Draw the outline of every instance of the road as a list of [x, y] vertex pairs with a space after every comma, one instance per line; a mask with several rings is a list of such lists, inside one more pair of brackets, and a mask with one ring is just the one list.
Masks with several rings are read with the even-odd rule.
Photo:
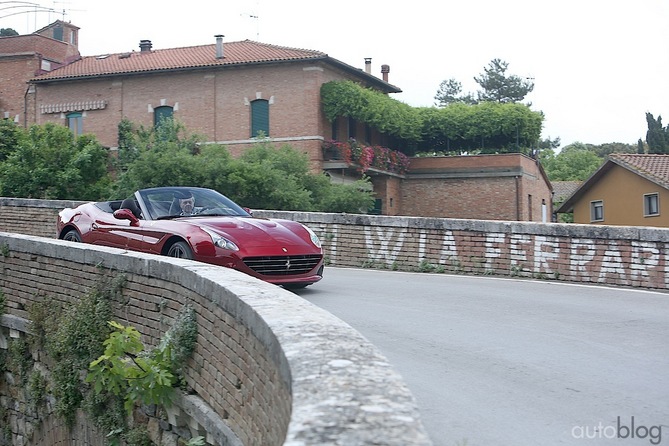
[[410, 273], [330, 267], [322, 281], [296, 293], [347, 322], [378, 347], [402, 376], [417, 400], [424, 424], [435, 446], [532, 445], [602, 445], [669, 444], [669, 293], [564, 284], [553, 282], [499, 278]]

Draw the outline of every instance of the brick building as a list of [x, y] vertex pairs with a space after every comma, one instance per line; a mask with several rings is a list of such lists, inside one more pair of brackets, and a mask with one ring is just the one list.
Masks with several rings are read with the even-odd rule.
[[0, 119], [10, 119], [17, 123], [26, 124], [25, 96], [35, 93], [29, 83], [30, 79], [68, 64], [80, 58], [78, 47], [78, 28], [68, 23], [61, 21], [57, 21], [31, 34], [14, 36], [0, 37]]
[[[255, 144], [260, 131], [275, 145], [287, 144], [308, 155], [313, 171], [328, 171], [334, 180], [346, 181], [361, 176], [355, 167], [328, 162], [324, 157], [323, 142], [327, 140], [346, 141], [352, 137], [371, 145], [384, 145], [392, 150], [392, 140], [377, 129], [345, 117], [330, 122], [324, 115], [321, 105], [320, 89], [324, 83], [335, 80], [350, 80], [386, 94], [402, 92], [388, 81], [389, 67], [383, 64], [380, 78], [372, 74], [371, 59], [366, 59], [364, 69], [356, 68], [318, 51], [290, 48], [250, 41], [226, 42], [223, 36], [215, 36], [210, 44], [182, 48], [154, 49], [150, 40], [141, 40], [138, 51], [80, 57], [77, 48], [77, 28], [62, 22], [56, 22], [35, 35], [0, 38], [0, 61], [12, 59], [7, 39], [34, 40], [42, 45], [55, 45], [62, 52], [51, 58], [58, 69], [46, 70], [38, 64], [46, 59], [42, 52], [32, 51], [33, 66], [24, 68], [22, 81], [8, 81], [14, 92], [4, 100], [4, 107], [24, 125], [54, 123], [68, 126], [75, 134], [93, 133], [103, 145], [112, 149], [117, 146], [118, 123], [124, 118], [146, 127], [153, 125], [164, 117], [172, 117], [183, 123], [191, 132], [203, 135], [207, 141], [224, 144], [234, 156]], [[542, 221], [541, 202], [551, 203], [551, 187], [540, 166], [533, 160], [517, 154], [510, 156], [484, 156], [411, 159], [411, 171], [400, 174], [371, 169], [365, 173], [371, 178], [377, 200], [377, 212], [381, 214]], [[0, 65], [4, 79], [6, 65]]]

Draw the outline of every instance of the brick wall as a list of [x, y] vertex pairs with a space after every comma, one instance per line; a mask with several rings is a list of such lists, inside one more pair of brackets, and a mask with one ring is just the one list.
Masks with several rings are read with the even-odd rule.
[[[196, 349], [186, 368], [186, 380], [194, 395], [180, 395], [166, 422], [146, 414], [152, 438], [157, 444], [173, 444], [192, 435], [206, 435], [208, 444], [225, 445], [258, 444], [319, 444], [332, 443], [344, 438], [355, 444], [429, 445], [414, 399], [399, 376], [377, 349], [344, 322], [287, 291], [232, 270], [180, 259], [167, 258], [28, 235], [0, 233], [0, 288], [7, 300], [6, 314], [0, 317], [0, 348], [7, 348], [9, 337], [26, 336], [29, 330], [28, 309], [32, 303], [48, 296], [64, 302], [71, 302], [94, 286], [102, 275], [124, 274], [127, 279], [122, 298], [115, 308], [115, 316], [120, 323], [137, 327], [145, 344], [155, 345], [187, 301], [197, 314], [198, 340]], [[9, 413], [13, 444], [98, 444], [99, 434], [82, 419], [74, 430], [69, 430], [51, 414], [35, 417], [21, 397], [24, 393], [9, 389], [6, 384], [17, 381], [6, 376], [0, 383], [0, 403]], [[26, 220], [52, 221], [64, 202], [51, 205], [49, 201], [1, 199], [0, 221], [8, 230], [35, 230], [34, 226], [20, 226], [8, 217], [19, 209]], [[365, 409], [380, 406], [393, 407], [395, 417]], [[53, 223], [36, 232], [53, 234]]]
[[[404, 270], [415, 270], [430, 264], [448, 273], [485, 274], [520, 277], [531, 277], [574, 282], [619, 285], [658, 289], [669, 288], [669, 229], [658, 228], [522, 222], [344, 214], [333, 214], [256, 210], [253, 214], [259, 217], [273, 217], [299, 221], [311, 227], [322, 240], [329, 265], [347, 267], [373, 267]], [[55, 237], [56, 212], [66, 206], [73, 206], [78, 202], [19, 199], [0, 199], [0, 231]]]
[[[314, 229], [323, 242], [326, 258], [330, 265], [346, 267], [376, 267], [389, 269], [416, 270], [427, 263], [449, 273], [486, 274], [520, 277], [530, 277], [586, 283], [607, 284], [663, 289], [669, 287], [669, 261], [666, 254], [669, 243], [669, 230], [662, 228], [609, 226], [501, 221], [311, 213], [255, 210], [254, 214], [259, 217], [275, 217], [300, 221]], [[0, 231], [4, 231], [54, 237], [57, 211], [78, 202], [17, 199], [0, 199]]]

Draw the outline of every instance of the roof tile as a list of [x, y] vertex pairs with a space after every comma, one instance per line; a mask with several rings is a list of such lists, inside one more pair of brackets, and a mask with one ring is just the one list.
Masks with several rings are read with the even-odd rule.
[[236, 42], [224, 42], [223, 47], [223, 59], [216, 58], [216, 44], [144, 51], [139, 51], [83, 57], [75, 62], [34, 79], [35, 81], [133, 73], [233, 65], [276, 62], [296, 60], [316, 60], [327, 58], [327, 54], [316, 51], [283, 47], [247, 40]]
[[608, 156], [611, 161], [652, 181], [669, 190], [669, 155], [661, 154], [619, 154], [615, 153]]

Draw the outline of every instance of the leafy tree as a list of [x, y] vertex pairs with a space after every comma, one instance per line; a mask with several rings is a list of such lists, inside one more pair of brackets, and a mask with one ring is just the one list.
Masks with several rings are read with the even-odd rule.
[[126, 169], [137, 157], [137, 152], [135, 138], [135, 131], [133, 123], [128, 118], [123, 118], [118, 125], [118, 150], [117, 159], [115, 164], [117, 168], [122, 171]]
[[13, 121], [7, 120], [0, 120], [0, 162], [4, 161], [12, 153], [25, 142], [26, 136], [24, 129], [16, 125]]
[[19, 33], [18, 32], [11, 28], [0, 28], [0, 37], [15, 36], [19, 35]]
[[556, 155], [548, 155], [545, 151], [542, 160], [546, 173], [551, 181], [583, 181], [590, 177], [601, 165], [604, 160], [596, 155], [593, 151], [589, 150], [585, 144], [579, 143], [575, 143], [565, 147]]
[[528, 80], [515, 75], [507, 75], [508, 63], [499, 59], [493, 59], [485, 69], [483, 73], [473, 79], [483, 88], [478, 93], [478, 99], [481, 101], [488, 101], [504, 103], [511, 103], [520, 102], [524, 99], [526, 95], [532, 91], [534, 87], [534, 83]]
[[603, 159], [612, 153], [633, 153], [637, 152], [637, 146], [631, 144], [627, 144], [623, 143], [614, 142], [612, 143], [606, 143], [598, 145], [586, 144], [587, 149], [593, 152], [599, 157]]
[[49, 123], [42, 126], [33, 125], [24, 137], [18, 137], [18, 145], [0, 165], [0, 193], [5, 196], [30, 198], [94, 200], [99, 198], [109, 186], [108, 165], [108, 152], [90, 135], [82, 135], [76, 138], [67, 127]]
[[325, 175], [310, 173], [308, 157], [287, 146], [275, 149], [268, 142], [261, 142], [243, 154], [235, 163], [235, 167], [226, 181], [233, 190], [229, 193], [246, 206], [265, 209], [300, 210], [334, 212], [365, 212], [374, 202], [369, 183], [365, 179], [354, 185], [332, 184]]
[[437, 101], [436, 106], [441, 107], [449, 105], [449, 104], [461, 102], [467, 104], [473, 104], [477, 102], [471, 93], [462, 94], [462, 84], [453, 78], [446, 80], [442, 81], [434, 98]]
[[201, 137], [194, 135], [189, 135], [180, 123], [167, 120], [154, 129], [138, 129], [136, 139], [136, 158], [120, 176], [112, 191], [114, 198], [128, 197], [137, 189], [162, 186], [198, 186], [214, 189], [230, 197], [243, 206], [259, 209], [348, 212], [366, 211], [373, 199], [369, 187], [332, 185], [324, 175], [311, 173], [307, 156], [288, 146], [276, 148], [262, 138], [239, 158], [232, 158], [225, 147], [215, 144], [200, 144]]
[[657, 121], [651, 113], [646, 113], [646, 119], [648, 126], [648, 130], [646, 136], [646, 141], [648, 145], [649, 151], [648, 153], [659, 154], [664, 154], [669, 153], [669, 126], [665, 127], [662, 126], [662, 118], [658, 115]]

